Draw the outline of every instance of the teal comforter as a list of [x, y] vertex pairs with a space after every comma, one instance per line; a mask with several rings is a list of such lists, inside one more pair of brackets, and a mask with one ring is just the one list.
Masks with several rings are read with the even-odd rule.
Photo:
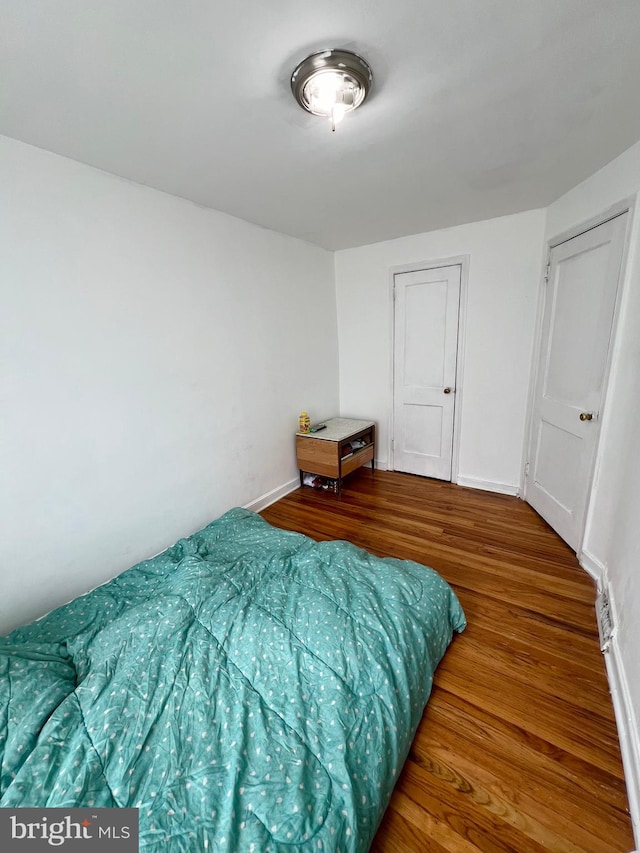
[[433, 672], [455, 632], [464, 629], [464, 615], [452, 590], [433, 570], [411, 562], [376, 558], [346, 542], [315, 542], [306, 537], [274, 528], [252, 512], [236, 508], [194, 535], [38, 621], [0, 640], [0, 806], [138, 806], [142, 849], [146, 853], [222, 851], [290, 853], [295, 850], [355, 851], [367, 850], [405, 758], [431, 688]]

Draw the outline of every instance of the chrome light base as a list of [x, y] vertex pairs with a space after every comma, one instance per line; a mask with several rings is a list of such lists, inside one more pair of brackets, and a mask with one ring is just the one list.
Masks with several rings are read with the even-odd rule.
[[[291, 90], [299, 105], [312, 114], [331, 117], [333, 126], [335, 106], [339, 105], [341, 115], [355, 109], [362, 104], [370, 92], [373, 81], [373, 75], [369, 65], [362, 57], [350, 51], [339, 49], [330, 49], [312, 54], [299, 64], [294, 71], [291, 78]], [[335, 92], [333, 106], [321, 97], [330, 91]]]

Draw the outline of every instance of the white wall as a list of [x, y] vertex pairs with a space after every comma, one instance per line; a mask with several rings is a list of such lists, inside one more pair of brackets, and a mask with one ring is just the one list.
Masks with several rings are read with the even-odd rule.
[[0, 458], [0, 632], [43, 613], [192, 532], [234, 505], [245, 505], [297, 478], [293, 438], [300, 409], [333, 414], [338, 408], [337, 328], [332, 253], [128, 182], [0, 136], [0, 299], [1, 431]]
[[469, 274], [459, 472], [461, 482], [516, 493], [520, 482], [529, 375], [535, 322], [537, 295], [542, 265], [545, 211], [537, 210], [375, 244], [335, 253], [340, 359], [340, 402], [342, 414], [375, 418], [379, 425], [378, 464], [387, 467], [392, 407], [392, 304], [390, 296], [390, 267], [417, 262], [431, 262], [462, 255], [469, 255]]
[[591, 560], [602, 568], [604, 579], [609, 581], [616, 613], [617, 631], [613, 651], [618, 654], [622, 693], [626, 695], [629, 747], [636, 763], [634, 768], [627, 767], [630, 800], [636, 802], [635, 823], [636, 836], [640, 839], [637, 805], [640, 792], [638, 774], [640, 770], [640, 445], [637, 426], [640, 422], [640, 213], [638, 209], [640, 185], [640, 142], [548, 208], [546, 231], [550, 238], [599, 214], [618, 201], [633, 197], [636, 206], [629, 246], [629, 252], [623, 286], [620, 316], [614, 350], [611, 379], [606, 400], [596, 471], [595, 485], [590, 509], [584, 548]]

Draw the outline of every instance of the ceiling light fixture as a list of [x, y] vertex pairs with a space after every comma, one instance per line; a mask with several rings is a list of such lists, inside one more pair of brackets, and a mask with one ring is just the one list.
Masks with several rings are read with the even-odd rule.
[[361, 105], [371, 89], [373, 78], [371, 68], [363, 58], [350, 51], [338, 49], [330, 49], [310, 55], [297, 66], [291, 77], [291, 87], [293, 95], [302, 108], [313, 114], [330, 118], [331, 131], [335, 131], [336, 125], [346, 114]]

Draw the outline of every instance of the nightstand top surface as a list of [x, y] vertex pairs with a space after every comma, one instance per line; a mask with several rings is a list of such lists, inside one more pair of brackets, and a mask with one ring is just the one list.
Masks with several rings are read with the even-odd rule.
[[324, 421], [327, 428], [315, 433], [305, 433], [297, 432], [295, 435], [330, 441], [340, 441], [354, 434], [370, 427], [374, 426], [374, 422], [367, 420], [340, 418], [334, 418]]

